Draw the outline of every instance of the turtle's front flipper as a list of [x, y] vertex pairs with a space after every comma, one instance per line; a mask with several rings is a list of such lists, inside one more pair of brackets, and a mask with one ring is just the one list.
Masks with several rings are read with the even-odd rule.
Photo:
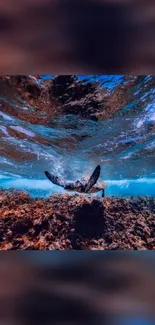
[[62, 187], [65, 187], [66, 185], [66, 181], [57, 176], [55, 176], [51, 174], [47, 171], [44, 172], [46, 176], [52, 183]]
[[95, 169], [88, 182], [86, 186], [85, 191], [87, 193], [97, 181], [100, 175], [101, 168], [99, 164]]

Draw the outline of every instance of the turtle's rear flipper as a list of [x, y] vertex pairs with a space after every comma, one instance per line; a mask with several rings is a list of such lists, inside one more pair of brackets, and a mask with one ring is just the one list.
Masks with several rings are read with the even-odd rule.
[[64, 180], [57, 176], [55, 176], [51, 174], [47, 171], [44, 172], [47, 178], [54, 184], [62, 187], [66, 186], [66, 184], [65, 180]]
[[99, 164], [95, 169], [88, 182], [86, 186], [85, 191], [87, 193], [97, 181], [100, 175], [101, 168]]

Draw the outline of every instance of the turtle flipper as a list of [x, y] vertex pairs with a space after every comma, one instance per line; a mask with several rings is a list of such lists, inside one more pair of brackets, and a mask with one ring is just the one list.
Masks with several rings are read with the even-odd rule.
[[88, 181], [87, 186], [86, 184], [85, 192], [87, 193], [97, 181], [100, 175], [101, 168], [99, 164], [95, 169], [93, 173]]
[[66, 182], [66, 181], [57, 176], [55, 176], [51, 174], [47, 171], [44, 172], [46, 176], [52, 183], [62, 187], [65, 187], [67, 183]]

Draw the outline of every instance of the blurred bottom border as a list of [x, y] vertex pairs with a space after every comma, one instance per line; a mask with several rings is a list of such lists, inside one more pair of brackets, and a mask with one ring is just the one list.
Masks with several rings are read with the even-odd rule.
[[155, 255], [154, 251], [135, 251], [131, 252], [115, 251], [40, 251], [0, 251], [0, 324], [27, 324], [31, 323], [39, 325], [44, 324], [71, 324], [75, 325], [79, 324], [92, 325], [100, 324], [141, 325], [151, 325], [155, 323]]

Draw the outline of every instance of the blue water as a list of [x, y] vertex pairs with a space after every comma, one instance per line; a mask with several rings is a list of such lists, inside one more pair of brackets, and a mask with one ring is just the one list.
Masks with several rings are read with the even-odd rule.
[[[77, 75], [77, 76], [80, 81], [84, 81], [89, 82], [99, 81], [101, 82], [101, 86], [102, 88], [107, 87], [111, 89], [112, 88], [116, 87], [116, 84], [125, 83], [124, 79], [124, 75], [90, 75]], [[55, 75], [41, 75], [41, 77], [43, 80], [47, 80], [51, 79], [55, 77]]]
[[[45, 178], [44, 174], [44, 170], [48, 170], [63, 177], [68, 180], [75, 180], [80, 177], [90, 175], [97, 164], [101, 164], [102, 168], [101, 176], [101, 180], [105, 180], [109, 185], [106, 191], [106, 196], [155, 196], [155, 89], [150, 83], [155, 77], [146, 76], [141, 82], [131, 88], [132, 98], [127, 105], [123, 107], [111, 118], [105, 121], [96, 122], [91, 120], [82, 118], [76, 115], [64, 115], [51, 121], [50, 127], [39, 124], [32, 124], [21, 117], [16, 118], [16, 114], [4, 113], [0, 106], [0, 188], [25, 190], [31, 195], [35, 197], [47, 197], [55, 193], [66, 193], [62, 188], [54, 185]], [[79, 76], [79, 79], [87, 81], [94, 80], [101, 82], [101, 88], [108, 87], [111, 91], [120, 84], [125, 85], [126, 81], [123, 76]], [[0, 105], [8, 105], [21, 112], [26, 116], [27, 112], [34, 111], [35, 108], [20, 98], [8, 97], [0, 93]], [[50, 76], [42, 77], [42, 81], [55, 77]], [[22, 139], [10, 130], [22, 135]], [[14, 153], [18, 153], [18, 157], [16, 157]], [[34, 114], [39, 114], [36, 110]]]

